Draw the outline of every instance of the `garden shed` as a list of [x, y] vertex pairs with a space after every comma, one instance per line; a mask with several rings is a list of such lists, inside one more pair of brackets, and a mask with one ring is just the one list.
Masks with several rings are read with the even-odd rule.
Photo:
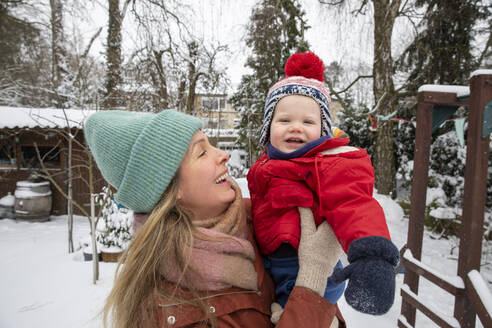
[[[34, 172], [41, 172], [43, 167], [48, 174], [52, 176], [56, 184], [51, 183], [52, 199], [52, 215], [61, 215], [67, 213], [67, 199], [69, 184], [69, 167], [72, 167], [72, 190], [73, 200], [89, 211], [89, 184], [94, 185], [94, 192], [100, 191], [104, 182], [95, 164], [92, 161], [92, 178], [88, 168], [91, 163], [90, 157], [85, 142], [82, 128], [84, 120], [94, 111], [70, 109], [0, 107], [0, 198], [10, 193], [14, 194], [17, 182], [28, 179]], [[74, 213], [80, 213], [79, 209], [74, 205]]]

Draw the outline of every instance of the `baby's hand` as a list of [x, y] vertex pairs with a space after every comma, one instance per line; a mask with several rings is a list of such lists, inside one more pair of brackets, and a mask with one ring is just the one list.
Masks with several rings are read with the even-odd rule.
[[278, 322], [283, 312], [283, 309], [279, 303], [274, 302], [274, 303], [271, 304], [271, 310], [272, 314], [271, 317], [271, 321], [275, 326]]
[[391, 307], [394, 301], [395, 287], [395, 268], [399, 260], [399, 254], [398, 250], [389, 239], [377, 236], [371, 236], [358, 239], [352, 242], [349, 248], [348, 255], [349, 265], [343, 269], [335, 271], [332, 277], [334, 283], [339, 283], [349, 278], [348, 285], [344, 293], [346, 301], [355, 309], [361, 312], [369, 314], [378, 315], [386, 313]]

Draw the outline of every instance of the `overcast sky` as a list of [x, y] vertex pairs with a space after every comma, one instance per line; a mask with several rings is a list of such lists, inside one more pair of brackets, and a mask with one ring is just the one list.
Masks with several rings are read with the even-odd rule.
[[[346, 64], [364, 61], [370, 63], [372, 59], [372, 28], [370, 17], [359, 17], [355, 25], [353, 20], [348, 19], [347, 8], [337, 14], [329, 11], [328, 7], [320, 5], [317, 0], [300, 0], [305, 10], [308, 23], [311, 27], [306, 33], [306, 38], [310, 44], [313, 51], [317, 53], [326, 64], [336, 60]], [[231, 51], [231, 57], [228, 61], [228, 72], [234, 85], [240, 82], [241, 75], [245, 73], [244, 63], [249, 51], [244, 43], [245, 27], [248, 22], [252, 7], [257, 0], [186, 0], [191, 3], [196, 13], [196, 30], [206, 39], [220, 42], [228, 45]], [[91, 53], [96, 56], [100, 53], [104, 53], [104, 44], [107, 34], [107, 2], [100, 0], [89, 6], [88, 15], [83, 18], [75, 19], [76, 23], [83, 28], [83, 38], [88, 40], [99, 27], [103, 27], [103, 31], [94, 45]], [[131, 19], [131, 15], [127, 15], [124, 22], [123, 37], [123, 52], [127, 51], [134, 46], [134, 23]]]
[[[373, 34], [371, 5], [366, 16], [359, 15], [356, 19], [348, 13], [355, 8], [346, 7], [336, 10], [320, 4], [317, 0], [300, 0], [305, 11], [308, 23], [311, 27], [306, 33], [306, 39], [310, 44], [313, 51], [319, 55], [326, 65], [333, 61], [338, 61], [345, 67], [355, 66], [359, 63], [372, 64]], [[249, 51], [244, 42], [245, 28], [250, 16], [252, 7], [258, 0], [184, 0], [180, 2], [191, 4], [197, 16], [193, 20], [195, 31], [205, 39], [228, 45], [231, 52], [227, 59], [228, 73], [233, 86], [237, 86], [243, 74], [247, 72], [244, 64]], [[104, 53], [104, 45], [107, 35], [107, 1], [97, 0], [87, 5], [87, 14], [82, 17], [76, 18], [65, 15], [69, 21], [66, 32], [70, 33], [70, 24], [74, 24], [82, 28], [85, 44], [99, 27], [103, 27], [103, 31], [94, 45], [91, 52], [97, 57]], [[124, 20], [123, 37], [123, 52], [129, 53], [135, 43], [135, 23], [131, 20], [131, 15], [127, 15]], [[403, 20], [398, 20], [395, 28], [400, 31], [393, 40], [395, 48], [401, 47], [410, 36], [408, 26]]]

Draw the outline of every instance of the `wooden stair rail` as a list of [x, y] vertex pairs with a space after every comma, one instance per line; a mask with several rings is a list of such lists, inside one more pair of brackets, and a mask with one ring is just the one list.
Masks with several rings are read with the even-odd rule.
[[[484, 327], [492, 327], [492, 304], [490, 304], [492, 299], [492, 294], [489, 290], [487, 284], [483, 279], [479, 272], [475, 270], [473, 270], [468, 273], [465, 281], [467, 294], [473, 307], [476, 311], [479, 318]], [[484, 303], [489, 303], [487, 307]]]
[[416, 308], [442, 327], [454, 327], [455, 323], [442, 317], [418, 300], [419, 277], [423, 276], [455, 296], [454, 316], [459, 323], [457, 327], [475, 327], [475, 320], [477, 311], [484, 312], [480, 308], [480, 302], [470, 302], [470, 283], [460, 288], [449, 284], [428, 268], [415, 264], [421, 261], [424, 224], [431, 138], [434, 118], [439, 110], [453, 113], [452, 107], [469, 106], [467, 141], [467, 151], [462, 220], [460, 238], [460, 246], [457, 275], [465, 282], [468, 272], [480, 269], [481, 247], [486, 194], [486, 186], [490, 133], [490, 122], [484, 121], [484, 111], [486, 118], [490, 117], [490, 106], [492, 99], [492, 70], [480, 70], [473, 73], [471, 78], [470, 97], [462, 100], [457, 90], [462, 91], [464, 87], [440, 86], [419, 89], [418, 97], [417, 122], [414, 157], [414, 166], [411, 197], [411, 203], [407, 245], [415, 261], [410, 261], [404, 256], [402, 260], [406, 269], [402, 291], [402, 308], [398, 326], [404, 328], [415, 326]]

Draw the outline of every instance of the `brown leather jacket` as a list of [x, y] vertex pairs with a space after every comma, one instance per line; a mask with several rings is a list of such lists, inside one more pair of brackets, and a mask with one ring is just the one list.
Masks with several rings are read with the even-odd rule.
[[[271, 311], [270, 306], [274, 301], [274, 283], [264, 268], [262, 258], [252, 236], [252, 229], [250, 229], [249, 238], [254, 245], [256, 254], [255, 267], [258, 274], [258, 281], [259, 291], [255, 291], [238, 288], [231, 288], [218, 291], [199, 293], [200, 298], [207, 304], [208, 310], [217, 317], [218, 327], [249, 327], [260, 328], [273, 326], [270, 320]], [[301, 287], [295, 287], [292, 292], [285, 307], [277, 328], [302, 327], [329, 327], [337, 311], [337, 306], [330, 303], [308, 289]], [[198, 327], [205, 326], [200, 322], [204, 317], [200, 310], [192, 306], [184, 304], [173, 304], [166, 300], [161, 300], [154, 305], [159, 323], [158, 327]], [[178, 290], [179, 294], [185, 298], [192, 298], [191, 293], [184, 290]], [[165, 282], [163, 288], [173, 289], [177, 286]], [[246, 202], [248, 213], [250, 213], [249, 198]]]

